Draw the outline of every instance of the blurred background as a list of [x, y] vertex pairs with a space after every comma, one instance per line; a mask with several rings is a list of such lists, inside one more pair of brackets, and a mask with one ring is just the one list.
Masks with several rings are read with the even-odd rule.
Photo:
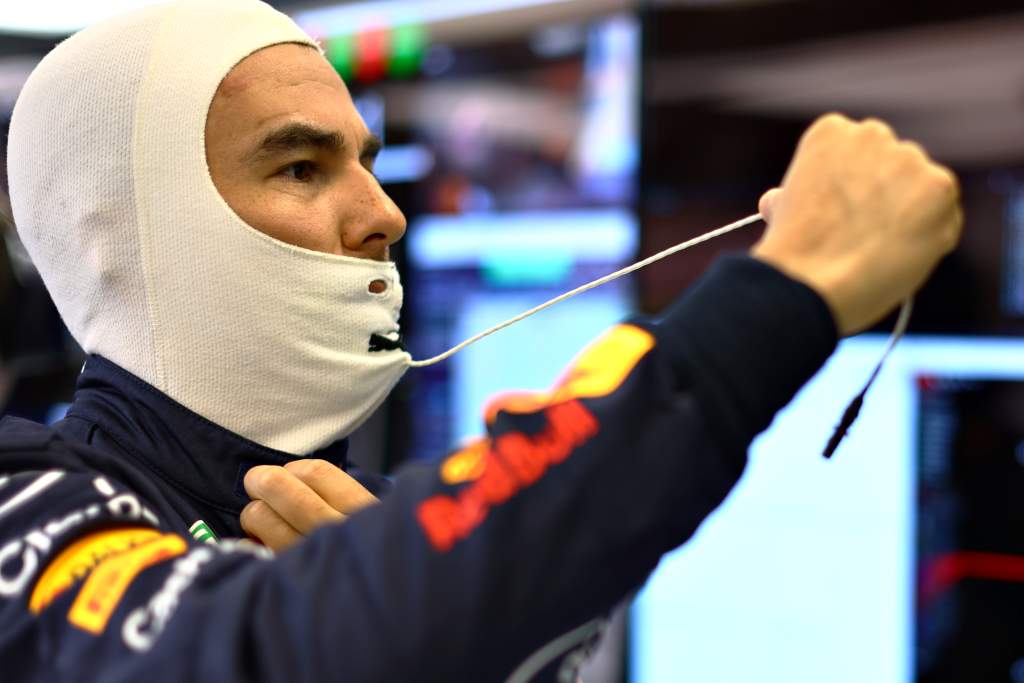
[[[780, 181], [802, 129], [824, 111], [883, 117], [961, 175], [966, 215], [964, 242], [942, 265], [917, 301], [910, 331], [872, 389], [860, 420], [832, 462], [819, 455], [838, 417], [876, 363], [893, 320], [844, 343], [829, 364], [753, 446], [750, 467], [735, 490], [690, 543], [664, 560], [643, 591], [620, 614], [583, 681], [1002, 682], [1024, 683], [1024, 8], [1019, 1], [839, 2], [804, 0], [395, 0], [325, 4], [273, 1], [322, 42], [331, 62], [347, 82], [366, 121], [386, 141], [376, 172], [409, 219], [408, 237], [393, 251], [406, 283], [405, 335], [414, 357], [424, 358], [558, 293], [688, 238], [755, 212], [758, 195]], [[410, 372], [383, 409], [353, 439], [353, 455], [366, 468], [389, 472], [408, 460], [438, 457], [479, 432], [482, 402], [500, 389], [544, 389], [585, 342], [622, 317], [656, 313], [697, 278], [719, 253], [749, 248], [761, 229], [753, 227], [668, 259], [521, 323], [437, 366]], [[0, 410], [46, 422], [61, 417], [84, 356], [68, 336], [18, 239], [9, 214], [5, 158], [0, 173]], [[0, 157], [13, 102], [31, 69], [52, 45], [76, 29], [144, 1], [4, 0], [0, 16]]]

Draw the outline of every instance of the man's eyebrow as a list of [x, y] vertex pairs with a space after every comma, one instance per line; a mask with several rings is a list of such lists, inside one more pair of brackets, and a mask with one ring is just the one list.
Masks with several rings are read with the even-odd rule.
[[[261, 141], [248, 155], [252, 160], [259, 160], [299, 150], [314, 149], [336, 154], [345, 148], [345, 140], [340, 132], [304, 123], [290, 123], [268, 132]], [[383, 146], [379, 136], [370, 135], [363, 142], [360, 149], [360, 159], [375, 158]]]
[[343, 136], [338, 132], [303, 123], [290, 123], [268, 132], [257, 146], [251, 150], [247, 156], [254, 160], [258, 160], [277, 155], [298, 150], [311, 148], [335, 153], [343, 149], [345, 145]]
[[383, 148], [383, 142], [379, 136], [375, 134], [370, 134], [363, 142], [360, 152], [360, 159], [367, 159], [371, 160], [375, 159]]

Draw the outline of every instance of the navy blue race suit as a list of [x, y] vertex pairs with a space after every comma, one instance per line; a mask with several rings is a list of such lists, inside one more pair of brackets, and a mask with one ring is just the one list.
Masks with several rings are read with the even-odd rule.
[[[50, 428], [8, 417], [0, 425], [0, 672], [3, 681], [228, 681], [477, 682], [532, 679], [571, 680], [566, 658], [594, 620], [643, 583], [663, 554], [685, 542], [724, 498], [744, 470], [747, 446], [831, 354], [838, 336], [827, 306], [815, 292], [750, 257], [725, 257], [657, 321], [636, 321], [614, 328], [582, 355], [550, 393], [501, 397], [488, 408], [487, 437], [437, 463], [406, 466], [380, 503], [319, 530], [274, 558], [263, 548], [229, 540], [243, 536], [237, 517], [247, 501], [241, 477], [254, 464], [283, 464], [294, 458], [252, 443], [209, 423], [105, 359], [89, 357], [67, 418]], [[315, 454], [345, 466], [344, 443]]]

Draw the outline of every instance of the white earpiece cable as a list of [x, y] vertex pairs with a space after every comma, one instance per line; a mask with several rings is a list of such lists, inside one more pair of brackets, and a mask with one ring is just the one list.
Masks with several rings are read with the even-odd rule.
[[470, 345], [500, 330], [574, 296], [624, 276], [671, 255], [762, 220], [761, 214], [754, 214], [743, 219], [683, 242], [626, 267], [571, 290], [469, 338], [445, 352], [424, 360], [412, 360], [408, 362], [409, 367], [425, 367], [441, 362]]

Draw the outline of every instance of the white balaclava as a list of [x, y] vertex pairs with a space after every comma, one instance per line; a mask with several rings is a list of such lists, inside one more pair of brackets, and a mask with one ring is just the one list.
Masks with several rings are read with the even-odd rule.
[[[259, 444], [294, 454], [308, 453], [350, 433], [376, 409], [406, 369], [409, 356], [399, 348], [370, 350], [371, 335], [395, 339], [403, 293], [394, 264], [315, 252], [280, 242], [250, 227], [233, 212], [214, 187], [206, 162], [204, 133], [208, 108], [221, 81], [238, 62], [261, 48], [282, 43], [316, 44], [287, 17], [258, 0], [177, 0], [96, 24], [61, 43], [36, 67], [17, 101], [10, 128], [8, 165], [13, 212], [18, 231], [72, 334], [86, 351], [106, 357], [203, 417]], [[370, 281], [386, 281], [385, 293], [370, 293]]]

